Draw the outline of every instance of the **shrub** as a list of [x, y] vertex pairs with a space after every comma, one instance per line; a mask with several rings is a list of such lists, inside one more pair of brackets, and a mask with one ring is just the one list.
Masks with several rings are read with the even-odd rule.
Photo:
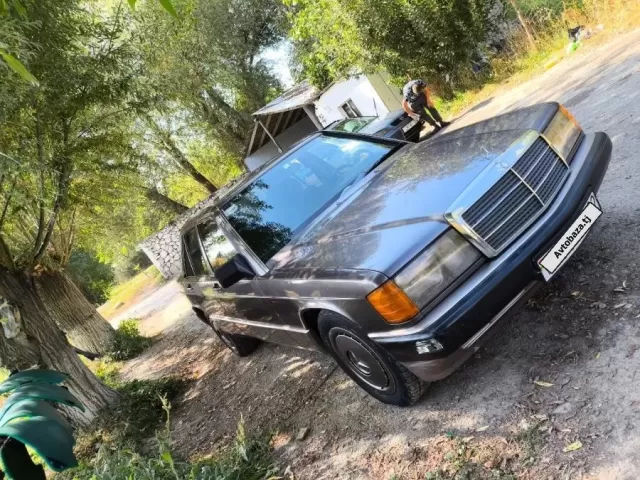
[[220, 451], [212, 458], [193, 461], [184, 461], [175, 457], [170, 440], [169, 403], [162, 399], [162, 407], [166, 413], [166, 425], [157, 435], [157, 453], [148, 455], [142, 454], [124, 445], [110, 446], [101, 445], [94, 459], [82, 461], [79, 467], [59, 475], [57, 478], [79, 480], [113, 480], [127, 478], [139, 480], [178, 480], [182, 479], [199, 480], [259, 480], [282, 477], [276, 476], [279, 470], [273, 463], [268, 437], [247, 438], [242, 420], [238, 426], [237, 436], [234, 444]]
[[65, 269], [67, 273], [91, 303], [96, 304], [102, 304], [108, 300], [110, 290], [114, 283], [115, 278], [113, 269], [111, 266], [99, 261], [94, 254], [81, 250], [74, 250]]
[[128, 251], [127, 254], [119, 258], [114, 265], [114, 271], [117, 282], [124, 282], [139, 273], [143, 270], [152, 265], [151, 261], [145, 253], [141, 250], [135, 250], [131, 251]]
[[137, 319], [130, 319], [122, 321], [116, 331], [113, 344], [109, 353], [110, 358], [117, 361], [127, 360], [136, 357], [152, 344], [153, 340], [140, 334]]
[[89, 367], [102, 383], [112, 388], [116, 388], [118, 384], [119, 365], [118, 364], [107, 359], [103, 358], [96, 360], [92, 363], [88, 363]]

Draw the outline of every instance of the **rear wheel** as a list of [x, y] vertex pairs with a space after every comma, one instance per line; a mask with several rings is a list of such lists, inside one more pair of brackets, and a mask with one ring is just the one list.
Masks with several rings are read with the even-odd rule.
[[243, 357], [247, 356], [254, 352], [261, 342], [257, 339], [243, 336], [230, 334], [219, 330], [213, 327], [214, 331], [225, 346], [229, 348], [235, 355]]
[[363, 389], [376, 399], [384, 403], [400, 406], [407, 406], [413, 404], [421, 397], [426, 386], [424, 382], [415, 376], [377, 344], [369, 339], [362, 329], [342, 316], [335, 313], [326, 311], [320, 314], [318, 325], [320, 336], [341, 368]]

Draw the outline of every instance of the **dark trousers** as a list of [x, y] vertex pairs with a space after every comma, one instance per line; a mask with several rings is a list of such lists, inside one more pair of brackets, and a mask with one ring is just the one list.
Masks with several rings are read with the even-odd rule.
[[435, 123], [437, 122], [442, 126], [443, 120], [436, 108], [428, 106], [425, 99], [421, 96], [418, 100], [410, 104], [410, 108], [420, 116], [421, 121], [423, 121], [434, 127], [439, 126]]

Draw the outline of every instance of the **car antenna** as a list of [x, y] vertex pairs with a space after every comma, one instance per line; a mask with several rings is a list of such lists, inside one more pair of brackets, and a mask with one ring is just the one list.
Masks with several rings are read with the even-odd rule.
[[376, 103], [375, 98], [372, 98], [374, 106], [375, 114], [376, 114], [376, 118], [380, 117], [379, 116], [377, 108], [377, 104]]

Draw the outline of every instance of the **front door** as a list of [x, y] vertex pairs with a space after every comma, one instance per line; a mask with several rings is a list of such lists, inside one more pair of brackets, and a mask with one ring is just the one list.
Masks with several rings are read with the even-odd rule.
[[[214, 319], [217, 328], [229, 333], [243, 334], [275, 343], [291, 344], [292, 340], [273, 308], [270, 301], [261, 295], [257, 285], [258, 278], [244, 279], [224, 289], [216, 282], [215, 289], [204, 291], [205, 297], [221, 303], [221, 314]], [[219, 267], [238, 253], [215, 222], [215, 218], [211, 217], [197, 226], [206, 258], [213, 272]]]

